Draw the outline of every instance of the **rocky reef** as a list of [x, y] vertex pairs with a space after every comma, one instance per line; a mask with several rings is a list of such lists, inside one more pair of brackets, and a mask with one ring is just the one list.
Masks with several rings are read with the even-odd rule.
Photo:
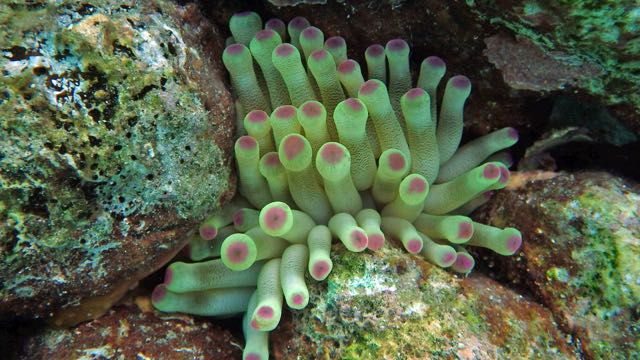
[[[233, 14], [252, 9], [264, 19], [279, 18], [286, 24], [300, 15], [328, 36], [340, 36], [349, 42], [344, 56], [364, 64], [367, 46], [403, 37], [411, 49], [409, 64], [415, 80], [423, 57], [434, 55], [446, 60], [447, 76], [465, 74], [474, 86], [464, 108], [464, 143], [502, 128], [515, 127], [521, 136], [504, 163], [513, 163], [509, 184], [469, 215], [476, 222], [499, 228], [519, 228], [525, 241], [513, 256], [501, 256], [482, 248], [468, 248], [476, 266], [471, 274], [444, 269], [409, 251], [398, 236], [390, 236], [381, 250], [353, 253], [337, 240], [325, 250], [333, 269], [323, 282], [308, 274], [301, 279], [308, 284], [308, 306], [300, 310], [283, 306], [281, 322], [269, 335], [259, 334], [261, 349], [275, 359], [637, 359], [640, 352], [640, 271], [637, 260], [640, 252], [640, 172], [637, 166], [640, 144], [639, 51], [640, 9], [634, 1], [433, 1], [252, 0], [232, 1], [7, 0], [0, 3], [0, 339], [0, 348], [7, 359], [132, 358], [177, 359], [240, 359], [246, 344], [240, 316], [216, 317], [159, 312], [152, 307], [161, 297], [151, 291], [169, 273], [180, 279], [175, 262], [192, 264], [216, 254], [214, 242], [198, 238], [198, 224], [214, 224], [237, 192], [232, 147], [241, 131], [243, 109], [234, 103], [239, 86], [223, 67], [223, 50], [230, 34], [227, 23]], [[256, 212], [244, 211], [238, 223], [259, 221]], [[210, 276], [216, 282], [232, 270], [225, 269]], [[259, 280], [250, 285], [239, 299], [253, 291]], [[169, 290], [183, 285], [169, 279]]]
[[86, 298], [121, 294], [138, 280], [164, 263], [181, 247], [190, 224], [200, 219], [234, 188], [229, 176], [230, 96], [217, 72], [216, 48], [197, 36], [215, 32], [210, 24], [194, 22], [195, 33], [181, 29], [182, 15], [172, 4], [159, 2], [146, 7], [107, 1], [89, 3], [36, 1], [31, 3], [3, 2], [0, 6], [0, 41], [2, 78], [0, 155], [0, 316], [48, 317], [59, 309], [77, 305]]

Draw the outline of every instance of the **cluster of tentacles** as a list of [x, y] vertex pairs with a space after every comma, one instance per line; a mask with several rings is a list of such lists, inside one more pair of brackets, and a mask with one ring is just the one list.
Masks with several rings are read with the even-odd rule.
[[[408, 252], [420, 255], [433, 264], [467, 274], [475, 264], [465, 246], [482, 246], [503, 255], [513, 255], [522, 243], [521, 234], [515, 228], [502, 229], [474, 222], [466, 215], [488, 200], [492, 191], [505, 187], [509, 179], [510, 154], [500, 151], [513, 145], [519, 137], [513, 127], [499, 130], [459, 147], [463, 128], [463, 106], [472, 89], [468, 77], [457, 75], [447, 81], [438, 110], [437, 87], [445, 73], [445, 64], [439, 57], [428, 57], [422, 62], [417, 86], [413, 89], [409, 65], [409, 47], [403, 39], [390, 40], [385, 47], [372, 44], [365, 53], [369, 81], [365, 81], [358, 63], [347, 58], [346, 43], [340, 36], [324, 40], [323, 32], [299, 16], [286, 25], [279, 19], [268, 20], [263, 30], [261, 18], [254, 12], [237, 13], [230, 20], [231, 37], [222, 57], [238, 99], [237, 106], [243, 135], [235, 143], [240, 195], [203, 222], [198, 233], [189, 242], [188, 252], [193, 263], [175, 262], [168, 267], [164, 283], [158, 286], [151, 297], [155, 307], [162, 311], [218, 316], [245, 312], [243, 327], [246, 339], [244, 359], [268, 359], [268, 333], [278, 325], [284, 301], [291, 309], [303, 309], [310, 298], [305, 279], [306, 271], [316, 281], [324, 280], [333, 269], [330, 254], [332, 239], [338, 239], [350, 252], [377, 251], [390, 239], [398, 240]], [[288, 34], [290, 43], [282, 43]]]

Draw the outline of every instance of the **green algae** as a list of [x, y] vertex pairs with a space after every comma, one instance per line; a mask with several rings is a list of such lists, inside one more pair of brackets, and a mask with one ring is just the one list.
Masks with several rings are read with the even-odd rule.
[[[83, 258], [77, 271], [86, 271], [100, 278], [106, 271], [101, 255], [118, 248], [122, 237], [161, 229], [146, 229], [142, 218], [164, 211], [175, 216], [166, 226], [202, 219], [217, 204], [220, 194], [229, 187], [229, 172], [224, 153], [212, 139], [215, 130], [201, 96], [187, 76], [187, 54], [196, 52], [186, 46], [174, 22], [156, 12], [154, 6], [142, 10], [116, 1], [101, 0], [82, 3], [71, 1], [0, 2], [0, 104], [0, 228], [0, 277], [13, 272], [9, 268], [29, 268], [29, 253], [61, 260], [71, 254]], [[49, 274], [44, 273], [32, 278], [0, 279], [4, 284], [1, 290], [29, 296], [33, 282], [47, 283]]]
[[[636, 112], [640, 111], [640, 60], [640, 38], [638, 30], [640, 26], [640, 6], [633, 1], [601, 0], [563, 0], [559, 1], [541, 0], [526, 0], [509, 12], [502, 11], [494, 1], [477, 2], [472, 10], [482, 18], [511, 30], [516, 34], [532, 41], [549, 55], [564, 63], [596, 63], [604, 72], [604, 76], [595, 76], [581, 85], [587, 92], [603, 97], [610, 104], [630, 103], [635, 107]], [[502, 14], [491, 18], [488, 14]]]
[[[310, 305], [305, 311], [294, 313], [294, 325], [306, 344], [313, 343], [318, 350], [318, 355], [309, 354], [308, 358], [323, 357], [349, 359], [375, 359], [458, 358], [470, 353], [483, 354], [488, 357], [511, 358], [534, 352], [541, 358], [562, 357], [557, 351], [555, 342], [542, 321], [535, 319], [524, 320], [514, 315], [493, 314], [481, 296], [464, 290], [459, 278], [443, 270], [418, 261], [396, 249], [385, 249], [374, 254], [341, 252], [333, 253], [334, 269], [327, 281], [312, 287]], [[491, 333], [509, 334], [490, 341]], [[501, 301], [498, 296], [494, 301]]]

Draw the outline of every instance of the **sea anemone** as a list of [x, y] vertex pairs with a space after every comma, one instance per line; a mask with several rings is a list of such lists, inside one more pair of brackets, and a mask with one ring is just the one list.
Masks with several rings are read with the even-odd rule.
[[[501, 229], [472, 221], [467, 215], [488, 200], [493, 191], [505, 187], [509, 179], [510, 156], [502, 151], [517, 142], [518, 132], [512, 128], [498, 130], [459, 147], [463, 128], [463, 108], [472, 88], [468, 78], [459, 74], [449, 79], [438, 103], [438, 86], [446, 71], [444, 60], [431, 55], [422, 62], [417, 87], [413, 87], [409, 65], [409, 45], [401, 38], [367, 48], [365, 55], [369, 80], [365, 81], [359, 63], [347, 58], [346, 42], [340, 36], [324, 40], [324, 33], [299, 16], [285, 25], [280, 19], [270, 19], [264, 26], [256, 12], [236, 13], [229, 22], [232, 35], [222, 56], [236, 94], [240, 133], [234, 147], [241, 194], [206, 219], [188, 244], [188, 254], [194, 263], [175, 262], [168, 267], [163, 284], [157, 286], [152, 295], [153, 306], [162, 311], [221, 317], [244, 312], [243, 325], [246, 342], [243, 359], [268, 359], [268, 333], [278, 325], [284, 304], [293, 309], [303, 309], [310, 300], [304, 274], [320, 282], [332, 272], [331, 241], [337, 238], [347, 250], [355, 252], [380, 250], [389, 238], [399, 241], [408, 252], [420, 255], [431, 263], [466, 275], [476, 262], [465, 246], [481, 246], [502, 255], [514, 255], [523, 240], [519, 231], [513, 228]], [[287, 32], [291, 43], [283, 43]]]

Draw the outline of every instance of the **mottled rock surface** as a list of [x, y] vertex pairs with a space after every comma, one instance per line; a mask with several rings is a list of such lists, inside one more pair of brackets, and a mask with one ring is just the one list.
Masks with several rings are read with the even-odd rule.
[[271, 337], [274, 359], [428, 359], [432, 358], [489, 359], [543, 358], [566, 359], [577, 358], [574, 347], [557, 327], [549, 310], [525, 297], [480, 274], [463, 278], [429, 264], [398, 249], [387, 248], [375, 253], [351, 253], [336, 249], [333, 272], [326, 281], [311, 286], [310, 306], [285, 318]]
[[40, 359], [60, 360], [65, 359], [145, 359], [168, 360], [186, 360], [197, 359], [206, 360], [237, 359], [241, 358], [241, 350], [235, 346], [238, 342], [229, 331], [221, 328], [204, 319], [196, 319], [188, 315], [174, 314], [161, 314], [149, 308], [144, 312], [134, 305], [115, 307], [99, 319], [82, 324], [71, 330], [62, 330], [48, 329], [26, 341], [16, 358], [21, 360]]
[[520, 257], [495, 257], [496, 273], [530, 292], [552, 311], [556, 320], [564, 331], [573, 335], [578, 340], [585, 355], [592, 359], [629, 359], [640, 354], [640, 319], [638, 315], [640, 300], [640, 205], [640, 186], [609, 174], [588, 172], [575, 174], [530, 172], [515, 176], [507, 190], [501, 191], [483, 212], [483, 216], [494, 226], [517, 226], [525, 236]]
[[186, 232], [233, 191], [229, 156], [232, 128], [231, 99], [220, 72], [220, 39], [214, 27], [200, 16], [195, 6], [181, 7], [166, 1], [130, 2], [99, 0], [87, 2], [67, 1], [3, 1], [0, 5], [0, 126], [0, 318], [48, 317], [60, 309], [75, 306], [92, 297], [90, 308], [74, 315], [77, 320], [98, 315], [139, 279], [165, 263], [183, 244]]

